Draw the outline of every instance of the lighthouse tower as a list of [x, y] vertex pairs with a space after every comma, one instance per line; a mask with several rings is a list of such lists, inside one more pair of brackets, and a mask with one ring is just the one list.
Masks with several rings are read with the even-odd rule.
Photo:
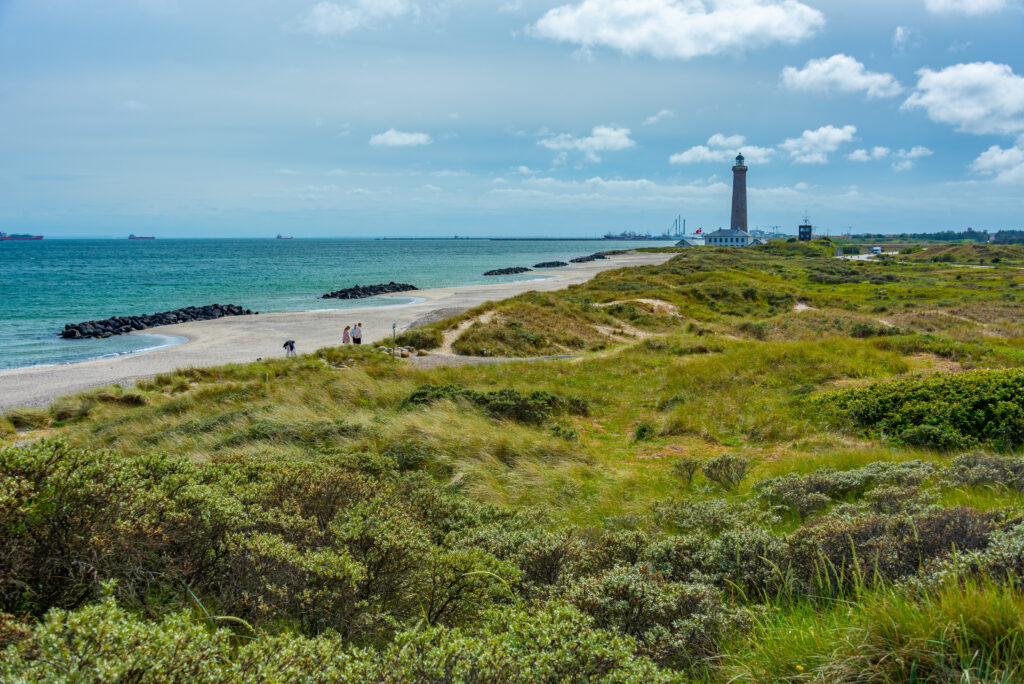
[[746, 174], [748, 169], [742, 154], [738, 154], [736, 158], [736, 164], [732, 167], [733, 175], [732, 212], [731, 217], [731, 229], [747, 232], [748, 228], [747, 222]]

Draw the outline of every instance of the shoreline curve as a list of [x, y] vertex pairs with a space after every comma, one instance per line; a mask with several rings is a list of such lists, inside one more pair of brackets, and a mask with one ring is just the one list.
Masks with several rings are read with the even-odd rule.
[[145, 352], [62, 364], [0, 370], [0, 410], [21, 406], [45, 406], [59, 396], [110, 384], [133, 384], [136, 380], [182, 368], [242, 363], [284, 355], [282, 344], [285, 339], [295, 339], [298, 353], [308, 353], [323, 347], [340, 345], [343, 325], [363, 322], [365, 341], [378, 340], [390, 334], [393, 323], [402, 332], [437, 310], [468, 309], [488, 301], [497, 301], [529, 291], [550, 291], [585, 282], [601, 271], [633, 266], [661, 264], [671, 258], [674, 253], [647, 253], [627, 252], [601, 260], [560, 268], [556, 271], [539, 270], [535, 272], [549, 277], [499, 283], [417, 290], [416, 301], [372, 306], [350, 307], [299, 312], [262, 313], [257, 316], [229, 317], [150, 328], [138, 334], [171, 335], [186, 338], [181, 344]]

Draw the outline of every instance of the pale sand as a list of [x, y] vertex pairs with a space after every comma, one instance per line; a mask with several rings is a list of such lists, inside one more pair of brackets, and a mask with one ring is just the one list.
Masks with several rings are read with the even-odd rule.
[[662, 253], [627, 253], [592, 262], [536, 272], [538, 276], [555, 276], [543, 280], [424, 290], [408, 293], [421, 301], [397, 305], [308, 312], [265, 314], [186, 323], [149, 329], [145, 332], [185, 336], [189, 341], [174, 347], [136, 355], [51, 366], [0, 371], [0, 410], [18, 406], [46, 406], [57, 396], [115, 383], [127, 385], [138, 379], [181, 368], [252, 362], [257, 359], [284, 356], [283, 341], [294, 338], [299, 353], [309, 353], [323, 347], [340, 345], [343, 326], [362, 321], [364, 345], [390, 335], [393, 322], [400, 333], [416, 323], [431, 319], [431, 315], [443, 308], [448, 313], [468, 309], [487, 301], [497, 301], [528, 291], [548, 291], [587, 281], [598, 272], [614, 268], [663, 263], [674, 255]]

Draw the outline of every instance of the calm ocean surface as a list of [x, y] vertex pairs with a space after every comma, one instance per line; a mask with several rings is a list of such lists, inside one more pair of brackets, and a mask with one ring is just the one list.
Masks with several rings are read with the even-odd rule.
[[0, 242], [0, 369], [62, 363], [133, 353], [181, 342], [180, 338], [156, 335], [117, 336], [102, 340], [61, 340], [57, 335], [65, 324], [120, 315], [141, 314], [215, 303], [236, 304], [261, 312], [283, 312], [386, 304], [385, 300], [374, 298], [352, 302], [318, 299], [320, 294], [346, 287], [393, 281], [411, 283], [420, 289], [529, 279], [531, 274], [485, 278], [480, 274], [490, 269], [572, 258], [601, 250], [672, 244], [664, 242], [556, 241], [270, 239], [236, 240], [46, 240], [35, 242]]

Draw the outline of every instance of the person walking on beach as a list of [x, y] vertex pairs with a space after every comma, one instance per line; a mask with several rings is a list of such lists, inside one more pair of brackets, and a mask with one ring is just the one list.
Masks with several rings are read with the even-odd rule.
[[287, 340], [283, 346], [286, 351], [286, 357], [293, 357], [296, 355], [295, 346], [295, 340]]
[[351, 337], [350, 332], [351, 326], [345, 326], [343, 331], [342, 344], [349, 344], [351, 341]]
[[361, 345], [362, 334], [361, 321], [351, 330], [351, 339], [353, 344], [357, 345]]

